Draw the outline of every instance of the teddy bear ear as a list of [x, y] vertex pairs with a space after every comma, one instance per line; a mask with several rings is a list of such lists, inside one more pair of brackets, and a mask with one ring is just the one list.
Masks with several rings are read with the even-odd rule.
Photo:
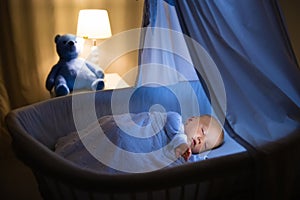
[[55, 36], [55, 43], [57, 43], [59, 38], [61, 37], [59, 34]]

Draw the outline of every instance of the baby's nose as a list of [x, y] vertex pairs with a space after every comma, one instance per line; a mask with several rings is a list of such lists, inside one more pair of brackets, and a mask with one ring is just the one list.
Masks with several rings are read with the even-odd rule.
[[201, 137], [199, 135], [197, 138], [199, 144], [201, 144]]

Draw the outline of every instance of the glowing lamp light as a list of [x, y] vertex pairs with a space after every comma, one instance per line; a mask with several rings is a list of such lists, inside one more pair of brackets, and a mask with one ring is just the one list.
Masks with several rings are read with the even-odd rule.
[[77, 29], [77, 36], [82, 37], [85, 39], [93, 39], [94, 43], [94, 47], [96, 44], [96, 39], [103, 39], [108, 38], [112, 36], [109, 18], [108, 13], [106, 10], [94, 9], [85, 9], [79, 11]]

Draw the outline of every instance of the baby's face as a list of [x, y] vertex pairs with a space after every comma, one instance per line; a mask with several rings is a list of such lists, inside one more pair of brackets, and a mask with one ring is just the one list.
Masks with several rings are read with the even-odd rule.
[[219, 145], [222, 141], [222, 137], [220, 137], [220, 134], [222, 134], [222, 129], [219, 123], [213, 118], [207, 115], [203, 115], [205, 116], [197, 117], [192, 117], [188, 119], [187, 120], [184, 126], [185, 126], [185, 132], [187, 136], [190, 143], [192, 153], [195, 154], [209, 150]]

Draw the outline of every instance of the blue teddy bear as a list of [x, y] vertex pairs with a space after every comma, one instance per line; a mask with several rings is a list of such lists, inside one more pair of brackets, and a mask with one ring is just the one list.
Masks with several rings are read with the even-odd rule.
[[77, 57], [79, 53], [81, 48], [76, 36], [71, 34], [67, 34], [63, 35], [55, 35], [56, 50], [59, 56], [59, 61], [52, 68], [46, 80], [46, 88], [51, 92], [54, 86], [55, 96], [61, 96], [66, 95], [70, 93], [74, 90], [90, 89], [91, 90], [100, 90], [104, 88], [104, 80], [103, 82], [104, 75], [103, 71], [95, 67], [90, 63], [87, 62], [83, 59]]

